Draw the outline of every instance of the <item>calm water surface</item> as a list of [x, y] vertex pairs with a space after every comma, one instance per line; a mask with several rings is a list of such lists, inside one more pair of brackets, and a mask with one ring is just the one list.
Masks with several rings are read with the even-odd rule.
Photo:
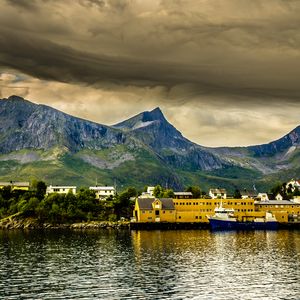
[[0, 231], [0, 299], [227, 299], [300, 299], [300, 231], [211, 233], [207, 230], [175, 231], [103, 231], [89, 232], [49, 231], [44, 232]]

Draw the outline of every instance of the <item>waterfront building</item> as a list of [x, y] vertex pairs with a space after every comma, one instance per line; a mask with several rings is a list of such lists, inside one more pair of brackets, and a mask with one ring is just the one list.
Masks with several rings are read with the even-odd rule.
[[226, 189], [216, 188], [218, 189], [210, 189], [209, 192], [209, 196], [213, 199], [226, 199], [227, 195]]
[[67, 193], [72, 192], [75, 196], [76, 192], [76, 186], [55, 186], [49, 185], [51, 186], [47, 186], [46, 193], [47, 195], [52, 193], [65, 194], [69, 194]]
[[298, 220], [300, 223], [300, 203], [288, 200], [271, 200], [267, 201], [256, 201], [255, 204], [255, 210], [257, 211], [272, 212], [272, 213], [276, 218], [279, 222], [293, 222]]
[[193, 194], [190, 192], [174, 192], [174, 198], [177, 199], [191, 199], [193, 198]]
[[230, 208], [234, 209], [234, 216], [240, 221], [251, 221], [257, 218], [264, 218], [267, 212], [271, 212], [280, 223], [296, 222], [300, 222], [300, 203], [286, 200], [278, 201], [279, 200], [259, 201], [250, 198], [244, 199], [235, 199], [231, 198], [223, 199], [167, 199], [138, 198], [135, 203], [135, 207], [133, 213], [135, 222], [146, 223], [156, 222], [197, 223], [208, 223], [208, 217], [214, 214], [215, 208], [220, 206], [221, 202], [224, 208]]
[[134, 221], [139, 222], [172, 222], [172, 223], [176, 221], [175, 216], [175, 207], [173, 201], [173, 199], [169, 198], [163, 198], [159, 199], [155, 198], [144, 198], [138, 197], [135, 202], [135, 206], [133, 214], [134, 214]]
[[97, 199], [104, 200], [109, 197], [111, 196], [115, 196], [116, 192], [115, 187], [111, 186], [96, 186], [94, 187], [89, 187], [89, 189], [95, 192], [96, 198]]
[[2, 187], [10, 186], [11, 188], [11, 190], [21, 190], [28, 191], [30, 187], [30, 183], [28, 182], [17, 182], [12, 181], [8, 182], [0, 182], [0, 189], [4, 188]]

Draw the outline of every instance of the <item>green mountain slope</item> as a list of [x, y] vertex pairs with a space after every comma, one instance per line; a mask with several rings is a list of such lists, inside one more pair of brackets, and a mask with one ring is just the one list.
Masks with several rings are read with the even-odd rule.
[[159, 184], [179, 190], [188, 185], [199, 185], [205, 190], [211, 187], [224, 187], [231, 191], [237, 188], [250, 188], [254, 185], [261, 190], [266, 190], [278, 180], [285, 181], [293, 177], [298, 178], [300, 174], [300, 142], [300, 128], [298, 127], [283, 138], [265, 145], [246, 147], [235, 147], [209, 148], [198, 145], [188, 140], [173, 126], [167, 121], [159, 108], [149, 112], [144, 112], [113, 126], [102, 125], [70, 116], [47, 106], [34, 104], [17, 96], [0, 100], [0, 180], [22, 180], [43, 179], [48, 184], [58, 184], [84, 186], [94, 185], [95, 183], [112, 185], [116, 183], [120, 190], [131, 185], [141, 188], [145, 185], [154, 185]]

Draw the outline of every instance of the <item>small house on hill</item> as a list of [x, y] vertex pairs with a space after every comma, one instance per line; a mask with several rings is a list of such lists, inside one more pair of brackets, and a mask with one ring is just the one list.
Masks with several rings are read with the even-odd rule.
[[30, 186], [30, 183], [28, 182], [17, 182], [11, 181], [9, 182], [0, 182], [0, 189], [4, 188], [2, 187], [7, 187], [7, 186], [11, 187], [11, 190], [21, 190], [28, 191]]
[[289, 187], [293, 193], [294, 192], [296, 188], [300, 190], [300, 180], [296, 180], [292, 179], [288, 182], [287, 182], [286, 186], [287, 190]]
[[216, 188], [218, 189], [210, 189], [209, 192], [209, 196], [213, 199], [225, 199], [227, 198], [227, 194], [226, 189]]
[[47, 187], [46, 192], [47, 195], [52, 193], [65, 194], [69, 194], [67, 193], [72, 192], [75, 196], [76, 192], [76, 186], [53, 186], [51, 185]]
[[257, 192], [250, 190], [250, 191], [245, 189], [244, 190], [240, 192], [242, 200], [243, 199], [253, 199], [257, 197]]
[[94, 187], [89, 187], [89, 189], [95, 192], [96, 198], [97, 199], [105, 199], [109, 197], [110, 196], [115, 196], [116, 192], [114, 187], [112, 186], [96, 186]]
[[269, 201], [269, 197], [267, 193], [258, 193], [257, 198], [261, 201]]

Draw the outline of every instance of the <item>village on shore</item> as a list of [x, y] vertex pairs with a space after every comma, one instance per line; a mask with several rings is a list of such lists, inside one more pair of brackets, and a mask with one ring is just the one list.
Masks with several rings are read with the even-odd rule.
[[[138, 194], [134, 188], [130, 188], [125, 192], [118, 194], [115, 186], [92, 186], [88, 188], [78, 190], [76, 186], [43, 185], [44, 195], [32, 205], [32, 198], [22, 198], [23, 207], [18, 201], [17, 209], [9, 211], [1, 217], [14, 213], [17, 214], [22, 212], [28, 215], [33, 215], [48, 221], [59, 223], [67, 221], [94, 221], [99, 219], [98, 215], [102, 213], [102, 220], [127, 220], [136, 227], [140, 224], [207, 224], [209, 216], [213, 215], [216, 207], [222, 206], [233, 209], [237, 219], [241, 221], [250, 221], [256, 218], [262, 218], [268, 212], [272, 213], [280, 224], [300, 224], [300, 180], [293, 179], [286, 183], [273, 188], [273, 193], [259, 192], [255, 190], [236, 190], [233, 196], [228, 195], [226, 190], [221, 188], [211, 188], [207, 194], [201, 192], [199, 187], [192, 186], [183, 191], [174, 192], [170, 189], [165, 189], [158, 185], [145, 187], [145, 191]], [[28, 182], [11, 182], [0, 182], [0, 200], [2, 191], [8, 189], [13, 192], [29, 193], [32, 189], [32, 185]], [[81, 212], [76, 214], [76, 198], [83, 200], [88, 209], [82, 208], [82, 204], [78, 204]], [[60, 208], [62, 216], [70, 214], [72, 219], [64, 218], [51, 212], [55, 208], [58, 212]], [[85, 197], [89, 198], [90, 204], [86, 203]], [[45, 212], [48, 207], [50, 211], [48, 216]], [[100, 209], [109, 211], [103, 214]], [[62, 206], [66, 207], [64, 214]], [[75, 211], [72, 215], [70, 209]], [[58, 202], [64, 202], [63, 205]]]

